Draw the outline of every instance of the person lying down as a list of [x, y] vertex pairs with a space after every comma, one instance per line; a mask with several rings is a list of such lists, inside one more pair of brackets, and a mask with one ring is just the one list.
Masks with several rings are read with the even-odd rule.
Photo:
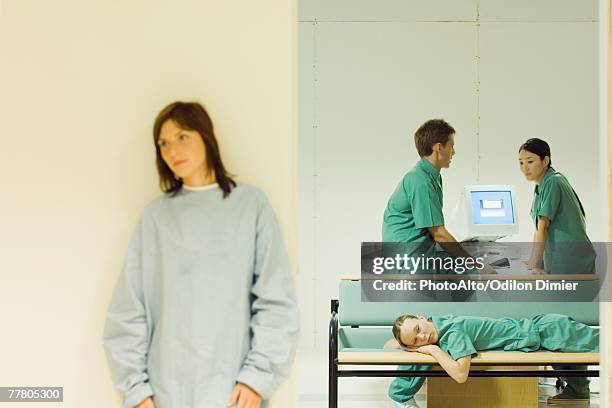
[[[450, 376], [459, 383], [467, 381], [472, 357], [479, 351], [494, 350], [530, 352], [540, 350], [560, 352], [599, 352], [599, 329], [580, 323], [565, 315], [555, 314], [540, 314], [531, 318], [517, 319], [508, 317], [498, 318], [445, 315], [426, 318], [422, 316], [404, 315], [397, 318], [392, 329], [394, 338], [385, 343], [385, 348], [399, 348], [431, 355]], [[562, 393], [548, 399], [548, 405], [561, 405], [569, 403], [588, 406], [590, 395], [588, 378], [563, 378], [568, 383]], [[420, 377], [399, 377], [394, 380], [389, 389], [389, 397], [400, 406], [408, 402], [421, 387], [426, 378]], [[418, 365], [416, 366], [399, 366], [404, 370], [428, 370], [430, 366]], [[586, 369], [586, 366], [552, 366], [557, 369]]]

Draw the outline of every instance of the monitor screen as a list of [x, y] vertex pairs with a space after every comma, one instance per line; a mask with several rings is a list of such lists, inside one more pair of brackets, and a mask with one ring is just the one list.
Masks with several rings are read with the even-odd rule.
[[487, 224], [491, 225], [506, 224], [514, 224], [514, 213], [512, 203], [512, 196], [511, 191], [471, 191], [472, 217], [473, 224]]

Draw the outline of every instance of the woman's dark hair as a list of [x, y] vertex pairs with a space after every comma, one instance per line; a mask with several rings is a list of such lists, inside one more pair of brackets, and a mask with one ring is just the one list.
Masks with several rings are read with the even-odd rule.
[[[520, 146], [519, 151], [524, 150], [530, 152], [539, 156], [542, 161], [547, 155], [549, 158], [548, 168], [552, 168], [551, 164], [552, 164], [550, 148], [549, 144], [545, 141], [541, 139], [537, 138], [531, 138], [524, 143]], [[576, 192], [572, 189], [573, 192], [578, 202], [581, 211], [583, 216], [585, 216], [585, 211], [581, 202]]]
[[520, 146], [519, 151], [524, 150], [530, 152], [539, 156], [542, 161], [547, 156], [549, 157], [549, 161], [548, 166], [550, 169], [552, 162], [551, 157], [550, 148], [549, 144], [545, 141], [541, 139], [537, 138], [531, 138], [524, 143]]
[[228, 196], [236, 184], [224, 167], [221, 159], [219, 147], [215, 136], [212, 122], [205, 108], [197, 102], [183, 102], [177, 101], [166, 106], [156, 117], [153, 128], [153, 134], [156, 153], [156, 164], [159, 176], [160, 187], [164, 193], [168, 193], [174, 196], [181, 188], [183, 184], [182, 179], [177, 179], [172, 171], [163, 160], [158, 142], [163, 124], [168, 120], [172, 120], [180, 127], [186, 130], [197, 131], [204, 143], [206, 156], [206, 166], [209, 171], [214, 171], [216, 181], [223, 192], [224, 198]]

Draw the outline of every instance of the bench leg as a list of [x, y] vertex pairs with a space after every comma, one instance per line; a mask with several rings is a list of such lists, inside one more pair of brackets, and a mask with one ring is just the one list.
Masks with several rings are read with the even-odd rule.
[[337, 408], [338, 400], [338, 366], [337, 362], [338, 354], [338, 308], [339, 304], [337, 299], [331, 299], [331, 314], [329, 328], [329, 344], [328, 365], [329, 363], [328, 372], [328, 399], [329, 397], [328, 406], [330, 408]]
[[330, 358], [329, 364], [328, 377], [328, 397], [329, 395], [328, 406], [330, 408], [337, 408], [338, 402], [338, 383], [337, 366], [335, 363], [335, 361]]

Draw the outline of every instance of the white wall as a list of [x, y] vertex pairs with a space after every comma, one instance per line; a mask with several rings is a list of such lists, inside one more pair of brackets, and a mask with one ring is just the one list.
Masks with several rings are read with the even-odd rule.
[[579, 194], [586, 209], [588, 233], [593, 240], [605, 240], [605, 226], [600, 221], [605, 211], [605, 197], [600, 188], [598, 117], [598, 45], [597, 1], [529, 1], [473, 0], [403, 1], [385, 0], [378, 2], [305, 0], [300, 2], [299, 119], [300, 240], [299, 261], [303, 320], [302, 347], [317, 348], [326, 346], [329, 299], [336, 296], [339, 276], [359, 273], [360, 241], [379, 241], [382, 216], [388, 198], [405, 172], [418, 160], [412, 137], [416, 128], [428, 118], [443, 117], [455, 127], [457, 155], [450, 169], [443, 171], [445, 213], [451, 212], [463, 185], [479, 183], [512, 184], [516, 186], [521, 231], [516, 240], [530, 241], [534, 230], [528, 215], [534, 185], [525, 181], [518, 168], [517, 149], [529, 137], [540, 137], [551, 143], [553, 166], [566, 175]]
[[[2, 334], [0, 385], [64, 386], [64, 407], [120, 407], [119, 397], [113, 390], [101, 343], [104, 315], [122, 262], [128, 240], [142, 207], [158, 194], [151, 129], [156, 113], [175, 99], [200, 100], [207, 106], [214, 120], [227, 167], [243, 181], [254, 183], [265, 189], [277, 213], [293, 255], [296, 240], [295, 215], [295, 2], [286, 0], [242, 1], [80, 1], [3, 0], [0, 5], [0, 118], [1, 125], [0, 172], [3, 176], [0, 206], [0, 291]], [[275, 407], [293, 406], [295, 393], [288, 387], [277, 394]]]

